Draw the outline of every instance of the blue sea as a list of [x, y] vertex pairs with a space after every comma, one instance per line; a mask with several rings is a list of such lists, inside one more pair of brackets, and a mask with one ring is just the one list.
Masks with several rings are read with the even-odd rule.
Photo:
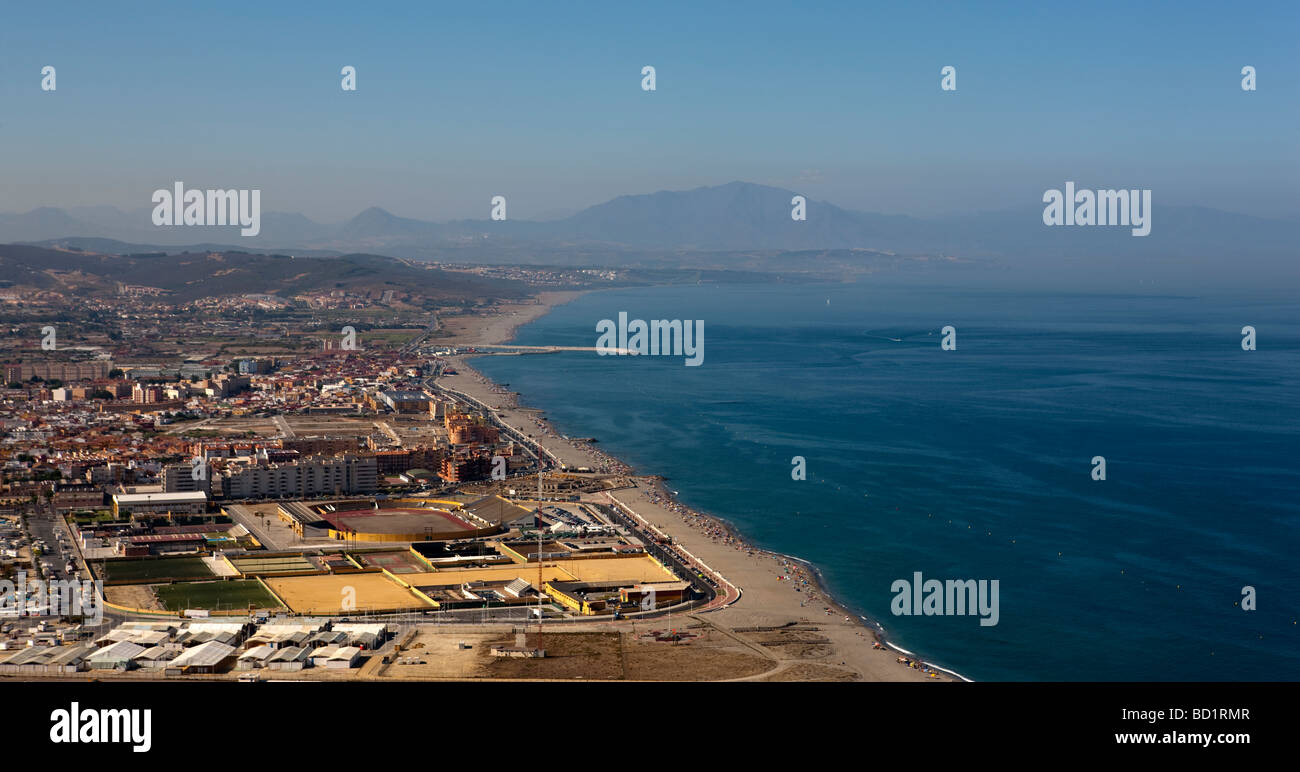
[[[516, 343], [594, 347], [600, 319], [702, 319], [706, 352], [701, 367], [686, 367], [681, 357], [598, 356], [595, 352], [479, 357], [474, 365], [545, 412], [561, 433], [599, 438], [600, 447], [648, 474], [663, 474], [685, 504], [724, 519], [757, 546], [812, 561], [837, 599], [883, 626], [890, 641], [975, 680], [1294, 680], [1300, 677], [1300, 329], [1294, 300], [1282, 296], [1047, 293], [920, 286], [869, 281], [852, 284], [705, 285], [617, 290], [587, 294], [519, 330]], [[920, 571], [925, 579], [999, 580], [999, 623], [982, 627], [977, 616], [904, 616], [891, 614], [892, 583]], [[1243, 351], [1241, 329], [1256, 327], [1258, 350]], [[956, 350], [942, 350], [940, 329], [956, 329]], [[806, 459], [806, 480], [791, 479], [795, 456]], [[1093, 480], [1095, 456], [1106, 459], [1106, 480]], [[1241, 608], [1245, 587], [1254, 588], [1256, 610]]]

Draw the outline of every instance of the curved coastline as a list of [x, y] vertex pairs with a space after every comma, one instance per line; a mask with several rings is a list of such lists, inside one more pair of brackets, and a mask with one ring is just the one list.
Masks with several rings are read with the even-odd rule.
[[[777, 561], [788, 561], [804, 569], [808, 585], [814, 588], [829, 610], [833, 610], [866, 631], [883, 648], [905, 655], [921, 665], [917, 669], [924, 673], [942, 673], [951, 681], [974, 682], [955, 670], [921, 659], [917, 655], [890, 641], [880, 623], [829, 592], [824, 575], [814, 563], [799, 557], [760, 547], [747, 540], [736, 526], [722, 517], [698, 511], [681, 500], [680, 491], [674, 491], [665, 485], [663, 477], [652, 473], [636, 472], [627, 463], [587, 442], [580, 442], [567, 438], [575, 447], [604, 461], [610, 469], [648, 483], [646, 491], [663, 500], [662, 506], [677, 513], [687, 526], [698, 532], [700, 528], [690, 522], [690, 517], [711, 525], [739, 549], [759, 558], [769, 557]], [[520, 328], [539, 319], [556, 306], [568, 302], [585, 293], [561, 293], [566, 296], [550, 302], [543, 297], [544, 310], [503, 326], [489, 325], [479, 343], [508, 343], [515, 339]], [[518, 393], [506, 389], [467, 361], [475, 355], [465, 355], [459, 366], [473, 377], [492, 387], [495, 393], [510, 399], [516, 409], [527, 409], [539, 412], [533, 419], [540, 426], [547, 427], [554, 437], [562, 437], [545, 416], [545, 408], [541, 406], [524, 407], [520, 402]]]
[[[739, 528], [721, 516], [703, 513], [680, 501], [678, 494], [660, 485], [664, 495], [694, 516], [710, 520], [726, 531], [740, 544], [744, 545], [759, 555], [782, 558], [800, 563], [809, 570], [815, 586], [830, 605], [859, 621], [873, 636], [875, 640], [890, 649], [912, 658], [918, 658], [917, 654], [898, 645], [889, 639], [882, 624], [853, 605], [834, 596], [830, 591], [822, 571], [812, 561], [789, 554], [760, 547], [745, 539]], [[924, 666], [944, 673], [964, 682], [974, 684], [974, 680], [952, 669], [937, 664], [931, 659], [916, 659]]]

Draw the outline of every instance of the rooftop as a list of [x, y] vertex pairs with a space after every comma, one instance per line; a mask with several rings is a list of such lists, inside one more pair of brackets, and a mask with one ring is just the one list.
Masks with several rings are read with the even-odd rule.
[[172, 667], [181, 668], [192, 666], [198, 666], [213, 667], [232, 655], [237, 649], [233, 646], [215, 641], [210, 641], [189, 649], [172, 661]]
[[201, 492], [174, 492], [172, 493], [115, 494], [113, 498], [119, 504], [144, 504], [153, 503], [157, 504], [168, 503], [206, 503], [208, 494]]

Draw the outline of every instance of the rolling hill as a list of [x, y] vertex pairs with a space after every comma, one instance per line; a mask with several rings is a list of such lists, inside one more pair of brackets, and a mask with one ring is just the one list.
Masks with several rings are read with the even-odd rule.
[[167, 289], [174, 300], [244, 293], [276, 294], [287, 297], [299, 293], [339, 289], [411, 291], [429, 298], [453, 301], [469, 299], [512, 298], [528, 295], [528, 287], [521, 282], [485, 278], [474, 275], [428, 268], [397, 259], [371, 254], [356, 254], [317, 258], [235, 252], [195, 252], [118, 255], [96, 254], [21, 245], [0, 245], [0, 273], [6, 285], [50, 289], [72, 289], [85, 293], [114, 293], [119, 282]]

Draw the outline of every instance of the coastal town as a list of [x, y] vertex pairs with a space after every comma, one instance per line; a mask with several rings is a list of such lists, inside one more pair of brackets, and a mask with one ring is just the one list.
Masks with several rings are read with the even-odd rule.
[[[326, 679], [391, 680], [533, 678], [644, 680], [802, 680], [951, 679], [949, 674], [885, 646], [870, 627], [826, 596], [810, 564], [749, 546], [721, 521], [683, 506], [660, 481], [603, 452], [594, 438], [565, 437], [537, 410], [472, 368], [473, 357], [547, 354], [508, 346], [516, 328], [579, 294], [540, 289], [528, 297], [432, 308], [395, 292], [203, 298], [176, 310], [139, 287], [87, 305], [88, 326], [70, 325], [56, 298], [17, 306], [3, 352], [5, 389], [0, 394], [4, 620], [0, 633], [0, 678], [64, 678], [91, 671], [105, 678]], [[610, 670], [598, 652], [622, 646], [623, 666]], [[47, 586], [83, 589], [72, 608]]]
[[1300, 370], [1296, 3], [745, 3], [397, 3], [337, 5], [288, 1], [238, 4], [15, 3], [5, 8], [0, 97], [0, 585], [0, 672], [10, 758], [77, 771], [111, 763], [240, 766], [487, 763], [520, 755], [581, 768], [635, 763], [732, 769], [750, 749], [781, 768], [847, 755], [869, 767], [887, 749], [929, 766], [989, 755], [1014, 768], [1062, 756], [1138, 767], [1143, 756], [1287, 757], [1300, 678], [1300, 415], [1293, 409]]

